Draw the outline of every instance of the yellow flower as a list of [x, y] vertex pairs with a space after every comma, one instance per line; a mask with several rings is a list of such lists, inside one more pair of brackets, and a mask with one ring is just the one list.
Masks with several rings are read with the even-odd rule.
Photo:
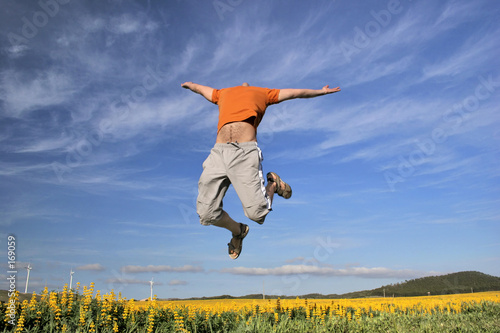
[[113, 332], [117, 332], [115, 333], [119, 332], [119, 326], [118, 328], [117, 318], [115, 318], [113, 324]]

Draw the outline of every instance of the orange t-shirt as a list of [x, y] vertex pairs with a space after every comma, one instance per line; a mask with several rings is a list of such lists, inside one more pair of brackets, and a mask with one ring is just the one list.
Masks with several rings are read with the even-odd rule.
[[232, 122], [242, 121], [251, 117], [255, 117], [254, 127], [257, 128], [264, 115], [267, 106], [278, 103], [279, 95], [280, 90], [258, 87], [248, 86], [237, 86], [232, 88], [214, 89], [212, 96], [212, 102], [219, 106], [219, 112], [218, 133], [225, 124]]

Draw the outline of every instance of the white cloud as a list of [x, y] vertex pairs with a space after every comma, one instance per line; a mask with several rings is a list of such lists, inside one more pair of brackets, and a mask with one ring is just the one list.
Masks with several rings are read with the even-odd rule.
[[14, 176], [12, 177], [31, 175], [36, 174], [50, 170], [50, 165], [45, 164], [23, 163], [20, 162], [16, 163], [0, 162], [0, 176]]
[[137, 13], [127, 13], [111, 17], [106, 27], [111, 32], [119, 34], [146, 33], [152, 32], [159, 27], [158, 23], [149, 19], [144, 13], [141, 12]]
[[168, 285], [172, 286], [179, 285], [186, 285], [188, 284], [187, 281], [179, 280], [172, 280], [170, 281], [169, 281]]
[[473, 20], [480, 11], [478, 3], [481, 2], [457, 1], [449, 1], [446, 6], [441, 12], [439, 16], [435, 22], [434, 27], [452, 28], [469, 20]]
[[[169, 97], [158, 99], [148, 98], [148, 96], [138, 103], [131, 103], [126, 105], [115, 102], [110, 103], [111, 112], [101, 118], [99, 127], [109, 136], [114, 140], [124, 140], [144, 135], [144, 133], [148, 133], [148, 140], [152, 140], [162, 137], [166, 128], [176, 128], [177, 125], [186, 123], [200, 112], [200, 108], [205, 105], [195, 102], [192, 95], [186, 94], [179, 97]], [[183, 93], [179, 84], [179, 92]]]
[[129, 265], [121, 267], [121, 271], [125, 273], [140, 273], [151, 272], [155, 273], [164, 272], [185, 272], [194, 273], [203, 272], [204, 270], [201, 266], [186, 265], [179, 267], [174, 267], [167, 265], [156, 265], [141, 266]]
[[290, 259], [287, 260], [286, 263], [290, 263], [291, 264], [297, 262], [303, 262], [305, 261], [305, 257], [300, 256], [298, 257], [297, 257]]
[[379, 62], [372, 62], [361, 70], [357, 70], [356, 73], [353, 73], [352, 79], [345, 85], [342, 87], [346, 88], [363, 83], [375, 81], [382, 78], [387, 76], [400, 74], [407, 70], [411, 64], [413, 60], [414, 60], [412, 56], [408, 56], [397, 59], [392, 62], [383, 61]]
[[76, 267], [77, 270], [97, 271], [104, 271], [105, 269], [105, 267], [100, 264], [96, 263], [97, 264], [90, 264]]
[[[105, 281], [105, 282], [110, 284], [135, 285], [133, 284], [144, 285], [150, 285], [150, 281], [136, 279], [124, 278], [110, 278]], [[163, 285], [163, 283], [161, 282], [154, 282], [154, 285]]]
[[491, 58], [498, 54], [498, 43], [495, 42], [495, 38], [500, 32], [500, 31], [495, 31], [491, 33], [483, 35], [473, 35], [453, 54], [440, 62], [436, 62], [426, 66], [423, 69], [423, 74], [421, 81], [432, 79], [441, 76], [449, 76], [455, 81], [457, 76], [465, 74], [470, 75], [471, 72], [475, 74], [478, 68], [489, 62]]
[[29, 49], [30, 48], [26, 45], [24, 44], [20, 44], [18, 45], [12, 45], [11, 47], [7, 47], [6, 49], [8, 53], [11, 58], [18, 58], [26, 54]]
[[[210, 65], [207, 69], [207, 73], [212, 73], [220, 71], [224, 68], [231, 67], [236, 67], [240, 66], [253, 56], [266, 47], [268, 38], [272, 34], [274, 30], [272, 26], [267, 26], [255, 24], [246, 24], [244, 21], [236, 20], [234, 26], [223, 31], [218, 44], [214, 49], [213, 56], [209, 63]], [[234, 50], [241, 50], [241, 52], [234, 53]]]
[[352, 267], [337, 269], [330, 267], [323, 267], [315, 265], [283, 265], [283, 266], [272, 268], [250, 268], [244, 267], [224, 268], [220, 270], [221, 273], [225, 273], [237, 275], [294, 275], [307, 274], [321, 276], [350, 276], [368, 278], [413, 278], [432, 274], [406, 269], [397, 270], [381, 267], [367, 268], [369, 267]]
[[39, 138], [34, 142], [29, 142], [26, 146], [22, 147], [18, 147], [17, 153], [33, 153], [55, 151], [62, 150], [62, 151], [66, 150], [68, 146], [72, 144], [71, 138], [67, 137], [61, 138], [49, 138], [45, 139], [43, 138]]
[[5, 101], [5, 113], [12, 117], [20, 117], [24, 111], [32, 111], [36, 108], [58, 105], [67, 101], [76, 92], [71, 79], [66, 74], [53, 70], [40, 71], [30, 72], [29, 76], [12, 70], [8, 70], [1, 73], [1, 83], [0, 98]]

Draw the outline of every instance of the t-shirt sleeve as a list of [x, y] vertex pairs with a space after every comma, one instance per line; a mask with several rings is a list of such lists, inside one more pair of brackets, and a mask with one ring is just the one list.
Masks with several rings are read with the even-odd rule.
[[218, 103], [220, 96], [220, 91], [222, 90], [217, 89], [213, 89], [212, 96], [212, 101], [214, 104], [218, 104]]
[[267, 94], [268, 105], [275, 104], [279, 102], [279, 96], [280, 90], [278, 89], [268, 89]]

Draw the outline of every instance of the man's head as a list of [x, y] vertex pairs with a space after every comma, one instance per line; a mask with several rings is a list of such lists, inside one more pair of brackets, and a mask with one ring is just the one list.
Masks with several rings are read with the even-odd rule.
[[242, 86], [249, 87], [249, 84], [246, 82], [245, 81], [242, 85]]

